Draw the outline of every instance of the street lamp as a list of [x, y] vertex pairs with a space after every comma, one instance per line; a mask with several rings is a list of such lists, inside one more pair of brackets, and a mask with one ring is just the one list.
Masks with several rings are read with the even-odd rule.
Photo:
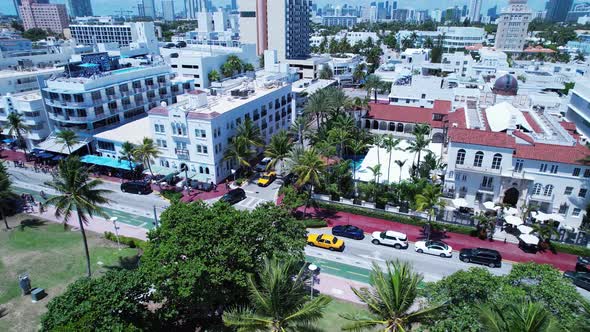
[[311, 278], [310, 297], [312, 300], [313, 298], [313, 292], [315, 279], [316, 271], [318, 270], [318, 266], [314, 264], [309, 264], [308, 267], [309, 272], [310, 270]]
[[118, 228], [117, 223], [118, 217], [111, 217], [110, 220], [113, 224], [114, 229], [118, 245], [118, 249], [121, 250], [119, 236], [118, 232], [119, 226]]

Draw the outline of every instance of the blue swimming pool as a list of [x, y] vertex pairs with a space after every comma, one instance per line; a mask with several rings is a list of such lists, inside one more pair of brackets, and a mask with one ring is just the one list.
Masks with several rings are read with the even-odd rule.
[[111, 73], [124, 73], [133, 71], [138, 70], [143, 68], [141, 67], [126, 67], [128, 68], [123, 68], [111, 71], [113, 72]]
[[358, 170], [361, 166], [364, 160], [364, 157], [361, 158], [356, 160], [352, 160], [351, 164], [351, 168]]

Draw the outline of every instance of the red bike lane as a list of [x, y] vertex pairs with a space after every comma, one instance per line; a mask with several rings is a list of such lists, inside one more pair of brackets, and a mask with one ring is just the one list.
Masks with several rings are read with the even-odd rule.
[[[577, 256], [563, 253], [553, 253], [549, 251], [537, 252], [536, 254], [523, 252], [516, 244], [495, 240], [494, 241], [484, 240], [467, 235], [447, 232], [443, 241], [449, 245], [455, 250], [466, 248], [483, 247], [496, 250], [500, 252], [504, 260], [522, 263], [527, 262], [535, 262], [541, 264], [549, 264], [563, 271], [575, 269]], [[309, 207], [306, 212], [316, 218], [321, 218], [325, 220], [330, 227], [341, 225], [353, 225], [361, 228], [367, 233], [372, 233], [373, 231], [394, 230], [407, 234], [409, 241], [413, 242], [423, 240], [422, 227], [395, 222], [393, 221], [353, 214], [352, 213], [314, 208]], [[303, 212], [303, 207], [298, 210]]]

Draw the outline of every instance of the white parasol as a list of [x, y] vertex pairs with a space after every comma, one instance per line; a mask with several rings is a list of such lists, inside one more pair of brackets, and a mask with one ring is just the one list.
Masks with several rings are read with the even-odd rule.
[[529, 245], [538, 245], [539, 241], [539, 238], [536, 236], [529, 234], [521, 234], [519, 237], [520, 240]]
[[532, 232], [533, 230], [533, 228], [525, 225], [520, 225], [516, 228], [522, 233], [520, 234], [528, 234]]
[[537, 221], [539, 221], [543, 222], [551, 219], [551, 215], [549, 214], [544, 213], [539, 211], [540, 212], [533, 212], [532, 214], [533, 218]]
[[467, 201], [463, 198], [457, 198], [452, 201], [454, 206], [458, 208], [463, 207], [467, 207], [469, 205]]
[[487, 210], [494, 210], [495, 208], [495, 203], [494, 203], [491, 201], [486, 201], [488, 202], [484, 202], [483, 205]]
[[510, 215], [504, 217], [505, 222], [514, 226], [518, 226], [523, 224], [523, 221], [518, 217]]
[[505, 207], [503, 211], [505, 215], [513, 215], [513, 216], [518, 214], [518, 210], [516, 209], [517, 208], [511, 207], [507, 209]]
[[564, 218], [563, 216], [559, 214], [554, 213], [549, 215], [549, 220], [553, 220], [560, 223], [564, 222]]

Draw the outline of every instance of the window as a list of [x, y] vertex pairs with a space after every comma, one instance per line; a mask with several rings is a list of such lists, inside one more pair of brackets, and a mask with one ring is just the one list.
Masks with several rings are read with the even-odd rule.
[[483, 198], [483, 193], [479, 192], [477, 192], [475, 196], [475, 201], [481, 202]]
[[483, 152], [479, 151], [475, 154], [475, 156], [473, 166], [477, 167], [481, 167], [482, 166], [483, 158]]
[[461, 149], [457, 152], [456, 163], [456, 165], [462, 165], [464, 164], [465, 156], [465, 150]]
[[587, 193], [587, 189], [585, 188], [581, 188], [579, 191], [578, 196], [584, 198], [585, 198]]
[[156, 124], [154, 125], [155, 129], [155, 132], [158, 133], [165, 133], [165, 129], [164, 125], [160, 124]]
[[206, 132], [205, 130], [197, 129], [195, 131], [195, 136], [199, 138], [206, 138]]
[[482, 182], [481, 186], [484, 188], [493, 188], [493, 177], [490, 177], [484, 176]]
[[552, 194], [552, 193], [554, 186], [550, 184], [548, 185], [546, 185], [544, 191], [543, 195], [546, 196], [551, 196]]
[[163, 148], [167, 148], [167, 141], [163, 139], [158, 139], [157, 138], [156, 143], [158, 146], [159, 147]]
[[515, 172], [520, 173], [518, 172], [522, 172], [523, 166], [524, 161], [519, 159], [516, 161], [515, 168]]
[[544, 163], [543, 162], [540, 166], [540, 167], [539, 171], [542, 172], [546, 172], [547, 170], [548, 165]]
[[495, 154], [493, 158], [492, 167], [492, 169], [500, 169], [500, 167], [502, 159], [502, 155], [500, 154]]
[[581, 213], [581, 209], [579, 208], [574, 208], [572, 214], [572, 216], [576, 216], [576, 217], [580, 215]]
[[566, 215], [569, 209], [569, 205], [568, 205], [565, 203], [564, 203], [560, 205], [558, 213], [564, 215]]
[[564, 195], [571, 195], [573, 191], [573, 187], [569, 187], [569, 186], [565, 188]]
[[533, 195], [539, 195], [541, 194], [542, 186], [540, 183], [536, 183], [533, 188]]
[[579, 168], [574, 168], [572, 175], [573, 176], [579, 176], [580, 174], [581, 169]]
[[208, 149], [207, 146], [201, 145], [196, 145], [197, 153], [207, 154], [208, 153]]
[[555, 174], [557, 173], [558, 169], [558, 165], [551, 165], [550, 172], [550, 173]]
[[584, 174], [583, 176], [587, 178], [590, 177], [590, 169], [585, 169]]
[[113, 143], [111, 142], [98, 141], [98, 148], [103, 150], [114, 151], [115, 151], [115, 148]]

